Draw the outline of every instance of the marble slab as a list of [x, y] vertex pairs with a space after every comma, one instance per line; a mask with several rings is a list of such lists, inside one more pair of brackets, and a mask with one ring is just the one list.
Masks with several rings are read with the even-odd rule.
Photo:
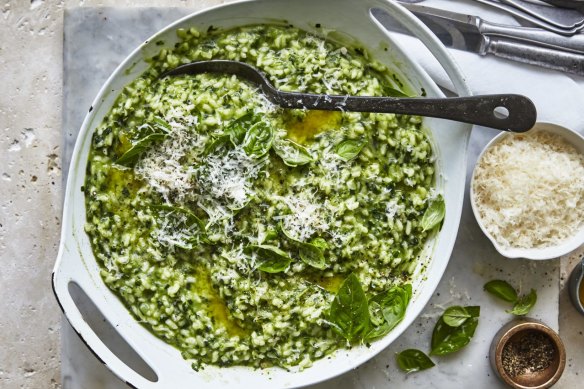
[[[313, 387], [337, 389], [386, 387], [413, 388], [422, 386], [428, 388], [459, 387], [492, 388], [503, 387], [493, 374], [488, 363], [488, 349], [491, 340], [497, 329], [513, 318], [504, 311], [507, 307], [484, 293], [482, 287], [485, 282], [495, 278], [507, 279], [524, 293], [534, 287], [538, 292], [538, 302], [530, 315], [558, 330], [558, 316], [559, 261], [536, 262], [524, 260], [509, 260], [499, 255], [481, 232], [472, 214], [467, 193], [465, 197], [460, 230], [448, 268], [434, 296], [422, 314], [402, 336], [378, 356], [354, 371]], [[166, 24], [188, 13], [187, 9], [165, 8], [76, 8], [65, 11], [64, 27], [63, 174], [65, 178], [76, 135], [84, 116], [100, 86], [121, 60], [142, 41]], [[437, 367], [417, 374], [406, 375], [397, 369], [394, 354], [409, 347], [428, 351], [433, 326], [445, 307], [455, 305], [481, 305], [480, 323], [472, 341], [465, 349], [451, 356], [434, 358]], [[64, 388], [126, 388], [87, 349], [63, 319], [62, 344], [62, 371]], [[469, 176], [480, 150], [497, 132], [489, 129], [475, 128], [471, 138], [467, 170]], [[96, 321], [103, 324], [104, 337], [112, 336], [102, 318], [96, 317]]]

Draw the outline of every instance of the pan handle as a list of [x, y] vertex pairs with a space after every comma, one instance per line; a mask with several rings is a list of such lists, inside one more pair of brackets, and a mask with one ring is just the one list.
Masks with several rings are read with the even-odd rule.
[[[58, 303], [65, 316], [76, 333], [98, 360], [104, 364], [108, 368], [120, 379], [131, 387], [143, 389], [149, 389], [167, 387], [158, 372], [155, 372], [158, 378], [157, 381], [151, 381], [135, 371], [113, 353], [102, 341], [85, 320], [70, 293], [69, 288], [69, 282], [75, 282], [87, 295], [87, 290], [82, 287], [88, 282], [92, 282], [89, 278], [86, 271], [74, 271], [70, 265], [75, 262], [67, 261], [67, 257], [72, 253], [62, 255], [67, 250], [62, 243], [55, 270], [52, 275], [52, 288]], [[62, 266], [64, 261], [69, 264], [66, 266]], [[89, 298], [95, 303], [95, 299], [91, 298], [88, 293]]]

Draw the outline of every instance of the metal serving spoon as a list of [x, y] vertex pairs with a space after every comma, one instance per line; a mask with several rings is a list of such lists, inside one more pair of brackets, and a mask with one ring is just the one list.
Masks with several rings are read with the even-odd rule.
[[268, 81], [265, 75], [255, 68], [242, 62], [223, 60], [214, 60], [188, 63], [161, 74], [161, 78], [189, 74], [211, 73], [234, 74], [258, 86], [270, 102], [283, 108], [320, 110], [410, 114], [440, 118], [479, 125], [512, 132], [524, 132], [532, 128], [536, 121], [536, 108], [530, 99], [524, 96], [512, 94], [503, 94], [466, 97], [432, 98], [418, 97], [412, 98], [324, 95], [279, 91]]

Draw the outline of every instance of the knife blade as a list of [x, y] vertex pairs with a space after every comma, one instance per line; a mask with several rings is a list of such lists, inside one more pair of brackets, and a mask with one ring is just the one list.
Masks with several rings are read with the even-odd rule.
[[580, 54], [584, 54], [584, 34], [576, 34], [570, 37], [559, 35], [539, 28], [510, 26], [488, 22], [477, 16], [469, 15], [414, 4], [404, 3], [400, 3], [413, 13], [432, 29], [430, 25], [437, 28], [441, 31], [445, 30], [454, 36], [456, 31], [458, 31], [467, 37], [476, 37], [471, 41], [475, 42], [478, 36], [487, 36], [511, 39], [556, 50], [566, 51]]

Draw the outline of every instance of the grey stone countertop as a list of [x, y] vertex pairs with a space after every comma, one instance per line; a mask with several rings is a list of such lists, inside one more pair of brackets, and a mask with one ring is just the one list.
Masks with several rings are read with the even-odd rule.
[[[221, 2], [211, 1], [51, 1], [9, 1], [0, 6], [0, 72], [4, 91], [0, 96], [0, 148], [0, 264], [0, 330], [3, 346], [0, 350], [0, 388], [45, 388], [62, 386], [68, 388], [125, 388], [92, 356], [62, 318], [50, 288], [50, 276], [58, 248], [63, 185], [62, 160], [70, 150], [68, 141], [62, 142], [62, 136], [72, 139], [89, 104], [104, 79], [132, 48], [170, 20], [187, 13], [185, 9], [150, 9], [148, 28], [135, 30], [133, 34], [120, 34], [129, 18], [136, 17], [135, 6], [179, 6], [195, 10]], [[574, 310], [563, 287], [568, 274], [582, 254], [578, 251], [557, 261], [535, 263], [527, 261], [510, 261], [499, 256], [482, 235], [472, 215], [466, 196], [459, 235], [450, 265], [434, 297], [416, 323], [387, 350], [360, 369], [318, 386], [348, 388], [385, 387], [397, 384], [401, 387], [463, 387], [472, 383], [476, 388], [498, 387], [486, 360], [490, 340], [498, 328], [510, 319], [503, 307], [481, 291], [483, 283], [495, 277], [508, 279], [525, 290], [534, 287], [539, 291], [539, 302], [531, 315], [558, 329], [568, 349], [568, 364], [564, 375], [556, 387], [571, 388], [579, 386], [579, 374], [584, 363], [583, 317]], [[465, 350], [452, 357], [439, 360], [439, 368], [405, 378], [395, 367], [393, 352], [414, 346], [425, 350], [433, 324], [445, 305], [471, 303], [481, 305], [485, 312], [475, 338]], [[538, 81], [548, 98], [569, 99], [573, 84], [583, 85], [582, 80], [543, 70]], [[65, 26], [74, 27], [75, 18], [84, 19], [85, 41], [66, 41], [63, 51], [63, 16], [66, 9]], [[497, 132], [486, 130], [473, 132], [468, 169], [472, 168], [479, 150]], [[469, 79], [475, 93], [488, 88], [489, 74]], [[75, 57], [92, 59], [93, 75], [82, 72], [84, 63]], [[464, 57], [487, 67], [496, 64], [495, 59]], [[118, 7], [114, 9], [74, 8], [103, 5]], [[73, 86], [83, 86], [83, 93], [70, 93]], [[536, 104], [541, 104], [543, 97], [534, 89]], [[565, 124], [569, 125], [572, 118], [567, 110]], [[104, 13], [101, 20], [95, 17], [98, 12]], [[83, 109], [63, 109], [79, 106]]]

